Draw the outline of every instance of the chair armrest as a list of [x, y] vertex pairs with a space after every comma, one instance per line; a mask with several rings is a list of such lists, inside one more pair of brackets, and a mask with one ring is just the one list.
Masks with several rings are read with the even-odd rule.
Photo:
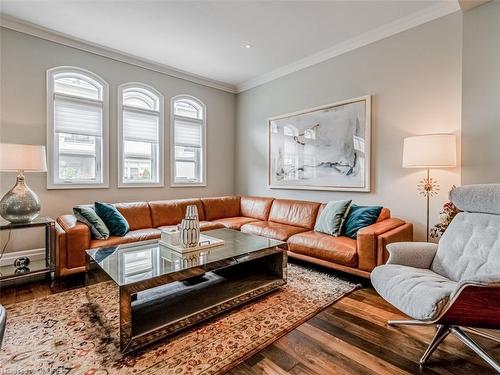
[[389, 258], [386, 264], [394, 264], [425, 269], [429, 269], [437, 251], [438, 245], [434, 243], [420, 242], [395, 242], [397, 243], [388, 244], [386, 247], [389, 253]]
[[[75, 215], [64, 215], [57, 218], [57, 222], [65, 233], [66, 239], [66, 245], [64, 249], [61, 244], [58, 256], [60, 262], [59, 266], [60, 270], [59, 274], [64, 275], [64, 271], [72, 268], [81, 267], [85, 264], [85, 257], [84, 250], [89, 249], [90, 247], [91, 235], [89, 227], [83, 223], [77, 221]], [[65, 254], [61, 254], [63, 250]], [[58, 237], [62, 235], [59, 233]]]
[[358, 231], [357, 236], [358, 268], [362, 270], [371, 272], [377, 264], [378, 254], [381, 250], [379, 244], [378, 237], [383, 234], [392, 230], [396, 230], [405, 224], [403, 220], [396, 218], [389, 218], [363, 228]]

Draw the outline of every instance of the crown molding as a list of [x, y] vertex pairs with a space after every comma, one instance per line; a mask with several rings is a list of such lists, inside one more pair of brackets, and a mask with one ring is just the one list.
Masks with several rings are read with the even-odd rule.
[[469, 10], [487, 3], [493, 0], [458, 0], [458, 2], [463, 13]]
[[337, 44], [329, 48], [287, 65], [244, 82], [237, 85], [237, 92], [239, 93], [261, 85], [306, 68], [320, 63], [332, 58], [391, 36], [455, 12], [461, 9], [457, 1], [442, 1], [437, 4], [374, 29], [358, 36]]
[[10, 16], [4, 14], [0, 14], [0, 27], [9, 29], [73, 48], [117, 61], [140, 67], [146, 69], [180, 79], [205, 86], [232, 93], [237, 93], [237, 88], [232, 85], [200, 76], [143, 58], [107, 47], [77, 38]]
[[232, 93], [239, 93], [261, 85], [351, 51], [447, 15], [460, 10], [459, 2], [454, 1], [443, 1], [433, 6], [414, 13], [335, 45], [329, 48], [234, 86], [226, 83], [210, 79], [120, 51], [83, 40], [6, 15], [0, 13], [0, 26], [6, 28], [37, 37], [63, 45], [136, 66], [184, 80], [209, 87]]

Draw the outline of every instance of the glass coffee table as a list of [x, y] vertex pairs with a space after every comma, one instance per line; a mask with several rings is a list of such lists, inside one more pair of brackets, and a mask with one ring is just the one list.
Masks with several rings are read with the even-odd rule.
[[204, 251], [196, 251], [182, 254], [163, 246], [156, 240], [133, 243], [110, 247], [86, 250], [87, 281], [91, 278], [93, 272], [99, 273], [107, 279], [111, 279], [119, 291], [120, 331], [120, 346], [122, 352], [130, 352], [150, 344], [184, 329], [270, 292], [286, 284], [287, 272], [287, 260], [284, 242], [274, 240], [229, 229], [216, 229], [203, 234], [224, 240], [224, 244]]

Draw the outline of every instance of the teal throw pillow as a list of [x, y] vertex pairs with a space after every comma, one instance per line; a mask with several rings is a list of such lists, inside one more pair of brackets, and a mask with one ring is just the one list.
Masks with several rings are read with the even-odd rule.
[[360, 206], [353, 204], [350, 209], [342, 230], [343, 235], [356, 239], [358, 230], [364, 227], [374, 224], [377, 220], [383, 207], [379, 206]]
[[92, 238], [97, 239], [108, 239], [110, 235], [110, 232], [106, 225], [103, 221], [97, 214], [93, 208], [88, 206], [77, 206], [73, 208], [73, 212], [77, 220], [87, 225], [91, 232]]
[[109, 229], [111, 235], [118, 236], [124, 236], [129, 230], [129, 225], [127, 221], [121, 213], [112, 205], [107, 203], [95, 202], [95, 211], [104, 222]]
[[335, 236], [339, 236], [341, 232], [341, 229], [348, 212], [352, 200], [341, 200], [339, 201], [330, 201], [325, 207], [320, 214], [316, 222], [314, 229], [316, 231]]

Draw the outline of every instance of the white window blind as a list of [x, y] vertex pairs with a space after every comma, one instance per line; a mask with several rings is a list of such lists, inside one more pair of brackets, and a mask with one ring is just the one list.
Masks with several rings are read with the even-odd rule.
[[178, 146], [201, 147], [202, 139], [202, 128], [200, 124], [179, 120], [175, 120], [175, 144]]
[[79, 135], [84, 135], [100, 137], [102, 136], [102, 120], [103, 118], [102, 103], [95, 103], [63, 99], [56, 97], [54, 103], [55, 120], [54, 127], [56, 133], [63, 133]]
[[159, 116], [154, 114], [149, 114], [124, 110], [123, 113], [123, 137], [125, 141], [130, 141], [154, 143], [159, 143]]

